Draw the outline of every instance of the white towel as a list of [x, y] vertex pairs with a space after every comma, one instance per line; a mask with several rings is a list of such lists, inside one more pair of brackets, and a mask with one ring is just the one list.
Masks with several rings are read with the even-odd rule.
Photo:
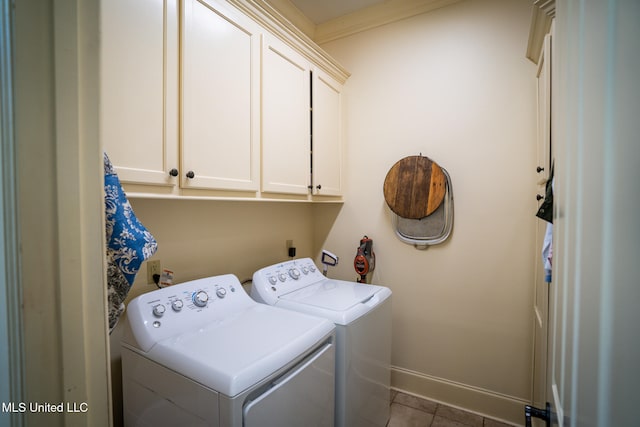
[[553, 226], [551, 223], [547, 223], [543, 244], [542, 251], [542, 256], [543, 266], [545, 273], [545, 281], [549, 283], [552, 281], [552, 266], [553, 244]]

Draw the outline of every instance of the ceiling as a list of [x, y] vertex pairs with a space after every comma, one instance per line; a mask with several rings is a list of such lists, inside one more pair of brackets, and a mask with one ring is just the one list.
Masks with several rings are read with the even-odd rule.
[[435, 10], [455, 3], [462, 0], [260, 0], [268, 3], [282, 15], [291, 24], [319, 45], [334, 40], [417, 15]]
[[383, 2], [386, 0], [324, 0], [320, 1], [316, 0], [290, 0], [303, 14], [315, 24], [318, 25], [367, 7], [375, 5]]

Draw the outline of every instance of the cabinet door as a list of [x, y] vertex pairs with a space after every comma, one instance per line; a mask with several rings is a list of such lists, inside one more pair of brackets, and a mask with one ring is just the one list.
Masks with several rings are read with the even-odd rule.
[[[257, 191], [259, 186], [259, 86], [260, 34], [259, 27], [253, 21], [227, 6], [211, 1], [185, 0], [182, 45], [182, 98], [181, 185], [185, 188], [200, 188]], [[187, 172], [193, 172], [193, 178], [187, 178]]]
[[320, 70], [315, 70], [312, 79], [312, 105], [313, 109], [312, 122], [312, 176], [313, 194], [334, 196], [342, 194], [342, 123], [341, 94], [342, 86], [328, 75]]
[[170, 170], [178, 167], [178, 18], [176, 1], [169, 0], [162, 2], [147, 0], [111, 0], [101, 2], [101, 95], [101, 136], [105, 150], [112, 161], [122, 182], [175, 186], [177, 180], [168, 174]]
[[296, 194], [308, 194], [310, 182], [310, 68], [307, 60], [284, 43], [265, 34], [263, 44], [262, 105], [262, 191], [269, 192]]

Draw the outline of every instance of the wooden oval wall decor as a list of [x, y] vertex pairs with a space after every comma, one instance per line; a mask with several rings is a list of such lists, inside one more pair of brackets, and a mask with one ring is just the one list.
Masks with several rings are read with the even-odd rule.
[[427, 216], [434, 212], [442, 203], [445, 193], [445, 186], [446, 178], [440, 166], [427, 157], [421, 156], [408, 156], [395, 163], [386, 175], [383, 188], [385, 200], [392, 211], [401, 217], [411, 219], [419, 219]]

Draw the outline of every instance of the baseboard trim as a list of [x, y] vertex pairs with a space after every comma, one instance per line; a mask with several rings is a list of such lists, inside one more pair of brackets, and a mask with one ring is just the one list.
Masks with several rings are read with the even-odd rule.
[[422, 397], [484, 416], [506, 423], [518, 426], [524, 425], [524, 405], [531, 403], [522, 399], [494, 392], [480, 388], [424, 374], [398, 367], [392, 366], [391, 371], [391, 389]]

